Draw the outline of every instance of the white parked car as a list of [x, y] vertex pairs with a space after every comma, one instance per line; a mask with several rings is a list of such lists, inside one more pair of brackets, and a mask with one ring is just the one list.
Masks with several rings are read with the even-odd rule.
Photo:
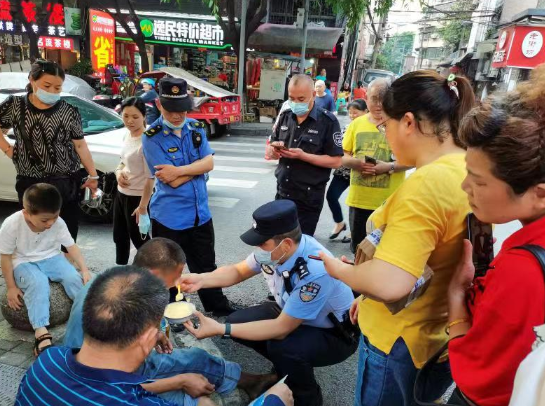
[[[103, 107], [97, 104], [74, 95], [62, 92], [61, 98], [72, 105], [78, 108], [82, 118], [83, 130], [97, 170], [100, 176], [99, 186], [105, 193], [101, 205], [97, 208], [91, 208], [85, 205], [80, 206], [82, 210], [89, 219], [99, 221], [110, 221], [112, 216], [113, 199], [117, 190], [116, 178], [113, 172], [119, 163], [121, 150], [123, 143], [123, 138], [126, 133], [121, 117], [112, 110]], [[0, 201], [19, 201], [15, 189], [16, 173], [12, 160], [0, 152]], [[0, 89], [0, 103], [8, 98], [10, 94], [25, 95], [23, 91], [14, 92]], [[14, 144], [14, 136], [11, 130], [7, 137], [10, 143]]]

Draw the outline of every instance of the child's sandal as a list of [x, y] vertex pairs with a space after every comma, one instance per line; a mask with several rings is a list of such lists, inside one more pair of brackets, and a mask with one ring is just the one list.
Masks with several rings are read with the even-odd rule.
[[53, 337], [50, 333], [46, 333], [35, 339], [34, 352], [34, 356], [37, 357], [45, 350], [53, 346], [52, 344], [46, 345], [42, 347], [39, 346], [43, 341], [50, 340], [52, 341]]

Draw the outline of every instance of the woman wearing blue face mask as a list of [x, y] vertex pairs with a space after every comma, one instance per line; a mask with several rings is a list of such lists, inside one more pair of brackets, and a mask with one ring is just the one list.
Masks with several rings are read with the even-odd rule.
[[130, 252], [130, 241], [138, 250], [149, 238], [150, 219], [147, 211], [154, 185], [154, 178], [151, 174], [143, 153], [142, 136], [146, 126], [146, 105], [142, 99], [135, 97], [131, 97], [123, 101], [121, 108], [121, 115], [127, 130], [121, 154], [121, 161], [115, 172], [118, 183], [118, 190], [114, 204], [114, 217], [113, 236], [116, 247], [116, 262], [119, 266], [128, 264]]
[[77, 108], [61, 99], [61, 91], [65, 76], [63, 69], [55, 62], [41, 60], [34, 63], [29, 74], [29, 82], [26, 96], [11, 96], [0, 105], [0, 127], [5, 135], [12, 127], [16, 141], [13, 148], [4, 137], [0, 137], [0, 149], [13, 160], [17, 173], [16, 188], [21, 206], [23, 194], [28, 187], [37, 183], [47, 183], [55, 185], [61, 194], [63, 202], [59, 216], [65, 221], [74, 240], [77, 236], [78, 228], [80, 191], [82, 180], [78, 174], [82, 163], [89, 175], [82, 187], [89, 187], [94, 195], [98, 186], [98, 176], [84, 136], [80, 114]]

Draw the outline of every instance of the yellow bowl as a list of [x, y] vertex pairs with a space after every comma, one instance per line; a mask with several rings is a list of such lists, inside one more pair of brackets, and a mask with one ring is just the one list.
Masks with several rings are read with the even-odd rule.
[[189, 320], [196, 310], [195, 304], [182, 301], [178, 302], [171, 303], [166, 307], [164, 315], [168, 322], [172, 324], [181, 324]]

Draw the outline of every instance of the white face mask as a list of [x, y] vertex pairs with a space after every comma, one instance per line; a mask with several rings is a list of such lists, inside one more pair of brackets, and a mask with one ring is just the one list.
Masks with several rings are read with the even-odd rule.
[[272, 253], [281, 245], [284, 240], [282, 240], [272, 251], [268, 251], [264, 250], [261, 248], [257, 247], [254, 251], [254, 257], [257, 262], [262, 265], [267, 265], [273, 267], [277, 266], [279, 262], [285, 255], [285, 252], [279, 259], [275, 260], [272, 259]]

